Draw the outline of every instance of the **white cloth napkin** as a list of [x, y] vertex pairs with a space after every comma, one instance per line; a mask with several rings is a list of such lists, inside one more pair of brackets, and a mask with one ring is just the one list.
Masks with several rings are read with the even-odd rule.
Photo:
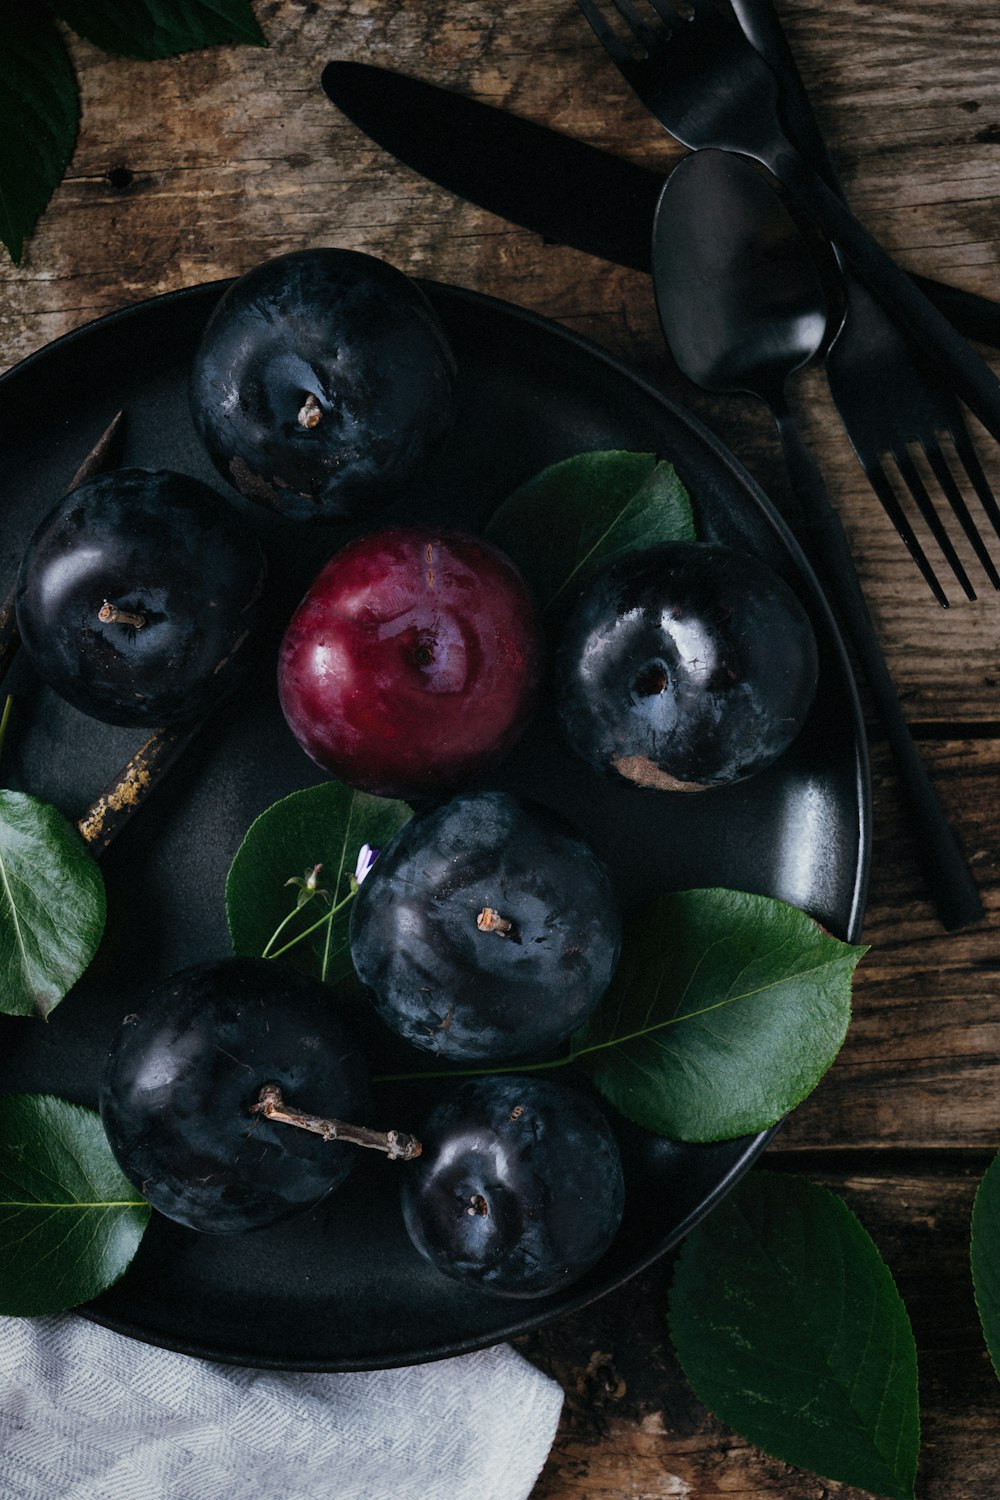
[[553, 1441], [563, 1398], [561, 1389], [506, 1345], [426, 1365], [370, 1373], [324, 1374], [263, 1371], [211, 1363], [139, 1343], [69, 1314], [35, 1319], [0, 1318], [0, 1500], [331, 1500], [527, 1500]]

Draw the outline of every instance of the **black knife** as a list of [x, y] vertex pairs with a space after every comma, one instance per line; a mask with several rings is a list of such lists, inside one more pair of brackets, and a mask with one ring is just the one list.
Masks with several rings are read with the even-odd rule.
[[[394, 71], [351, 61], [332, 61], [323, 69], [322, 85], [330, 100], [371, 139], [406, 165], [464, 199], [555, 242], [649, 273], [653, 218], [664, 176], [506, 111]], [[912, 279], [964, 337], [1000, 349], [1000, 303], [916, 274]]]

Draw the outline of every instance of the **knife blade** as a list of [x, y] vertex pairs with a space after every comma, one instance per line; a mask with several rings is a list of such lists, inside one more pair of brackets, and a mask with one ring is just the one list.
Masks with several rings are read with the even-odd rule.
[[[329, 99], [372, 140], [419, 174], [470, 202], [543, 237], [627, 267], [649, 272], [653, 221], [663, 175], [494, 106], [392, 70], [355, 61], [336, 60], [326, 64], [321, 83]], [[966, 338], [1000, 349], [1000, 302], [915, 274], [911, 279]]]
[[334, 60], [324, 70], [321, 83], [330, 100], [374, 141], [408, 166], [462, 198], [557, 243], [566, 244], [634, 269], [649, 271], [652, 221], [664, 176], [505, 111], [408, 76], [367, 64]]

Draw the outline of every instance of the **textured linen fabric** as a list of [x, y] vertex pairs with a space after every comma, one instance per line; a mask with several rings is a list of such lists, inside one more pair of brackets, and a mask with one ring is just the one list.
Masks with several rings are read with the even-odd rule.
[[4, 1500], [486, 1500], [526, 1500], [552, 1444], [563, 1399], [561, 1389], [506, 1345], [430, 1364], [378, 1372], [335, 1374], [261, 1371], [212, 1363], [138, 1343], [71, 1314], [33, 1319], [0, 1318], [0, 1497]]

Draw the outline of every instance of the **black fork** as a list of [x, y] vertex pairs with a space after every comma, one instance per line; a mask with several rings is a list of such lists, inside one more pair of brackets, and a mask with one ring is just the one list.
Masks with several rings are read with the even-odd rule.
[[[993, 587], [1000, 588], [1000, 579], [955, 475], [974, 493], [993, 532], [1000, 536], [1000, 511], [971, 439], [959, 403], [933, 370], [922, 364], [898, 329], [850, 271], [844, 272], [845, 314], [841, 328], [826, 355], [825, 368], [833, 398], [855, 451], [876, 494], [937, 600], [944, 606], [947, 599], [896, 491], [907, 491], [967, 597], [975, 595], [912, 455], [919, 452], [954, 514]], [[743, 31], [774, 72], [780, 86], [784, 116], [797, 146], [834, 190], [844, 194], [772, 0], [730, 0]], [[957, 462], [957, 470], [949, 460], [949, 449]]]

